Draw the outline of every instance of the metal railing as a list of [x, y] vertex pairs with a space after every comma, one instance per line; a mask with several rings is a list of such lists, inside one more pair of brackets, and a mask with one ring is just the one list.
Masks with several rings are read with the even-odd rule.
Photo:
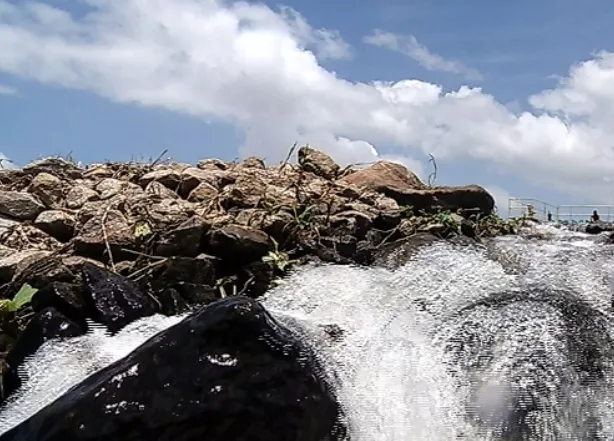
[[614, 222], [614, 205], [555, 205], [537, 199], [527, 198], [509, 198], [508, 203], [508, 218], [526, 216], [545, 221], [550, 221], [563, 224], [571, 224], [586, 223], [590, 222], [595, 209], [599, 215], [600, 221], [607, 222]]

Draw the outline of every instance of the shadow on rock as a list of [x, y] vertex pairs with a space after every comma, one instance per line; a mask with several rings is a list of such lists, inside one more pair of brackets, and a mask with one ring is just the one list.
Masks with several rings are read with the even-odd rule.
[[0, 441], [130, 440], [217, 441], [261, 440], [272, 441], [331, 441], [344, 439], [345, 430], [341, 422], [341, 411], [326, 381], [320, 377], [316, 358], [294, 333], [274, 319], [257, 301], [244, 297], [230, 297], [205, 306], [179, 323], [156, 335], [127, 356], [89, 377], [27, 420], [0, 436]]

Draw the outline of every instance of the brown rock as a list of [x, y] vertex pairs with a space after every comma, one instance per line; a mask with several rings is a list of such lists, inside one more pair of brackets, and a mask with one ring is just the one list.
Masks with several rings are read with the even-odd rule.
[[320, 151], [303, 145], [298, 152], [298, 160], [299, 164], [304, 171], [311, 172], [318, 176], [322, 177], [329, 180], [332, 180], [336, 178], [339, 171], [339, 167], [331, 157]]
[[154, 226], [155, 230], [164, 230], [168, 228], [185, 222], [196, 214], [196, 206], [189, 202], [180, 199], [174, 200], [165, 199], [151, 204], [147, 208], [148, 219]]
[[54, 251], [59, 249], [63, 246], [59, 241], [41, 230], [31, 225], [25, 224], [20, 224], [4, 232], [0, 237], [0, 244], [18, 250], [41, 250]]
[[245, 168], [253, 168], [260, 169], [264, 170], [266, 167], [264, 162], [262, 159], [255, 157], [248, 157], [242, 161], [241, 166]]
[[131, 226], [125, 216], [119, 210], [111, 209], [102, 216], [95, 216], [88, 220], [80, 229], [73, 242], [76, 252], [83, 256], [98, 258], [106, 251], [106, 243], [108, 243], [114, 256], [120, 252], [120, 248], [132, 248], [136, 240]]
[[213, 168], [209, 169], [203, 169], [192, 167], [190, 167], [182, 171], [181, 177], [182, 177], [181, 185], [179, 193], [182, 197], [187, 198], [191, 191], [195, 189], [200, 183], [206, 183], [216, 188], [220, 188], [234, 180], [227, 172]]
[[222, 190], [221, 199], [221, 204], [228, 210], [232, 208], [267, 208], [286, 205], [291, 207], [295, 202], [295, 193], [287, 181], [283, 180], [283, 175], [278, 176], [273, 172], [256, 169], [244, 169], [237, 177], [235, 182]]
[[96, 180], [100, 180], [113, 177], [115, 173], [109, 166], [108, 164], [91, 164], [83, 174], [83, 179]]
[[70, 240], [72, 238], [76, 221], [74, 216], [61, 210], [47, 210], [38, 215], [34, 223], [35, 226], [51, 236], [63, 242]]
[[109, 199], [115, 196], [120, 195], [129, 198], [143, 194], [143, 191], [141, 187], [133, 183], [112, 178], [106, 178], [99, 183], [96, 188], [102, 200]]
[[163, 233], [155, 248], [155, 255], [168, 256], [176, 255], [190, 257], [196, 256], [199, 252], [203, 235], [208, 230], [209, 226], [197, 216], [193, 217], [170, 231]]
[[146, 185], [145, 192], [146, 196], [154, 196], [161, 199], [178, 199], [179, 195], [174, 191], [169, 188], [165, 185], [158, 181], [153, 181]]
[[271, 243], [268, 235], [264, 232], [254, 228], [235, 225], [229, 225], [216, 229], [212, 229], [208, 234], [208, 244], [211, 250], [211, 254], [224, 258], [231, 259], [232, 263], [239, 265], [242, 263], [249, 262], [259, 259], [269, 251]]
[[50, 157], [35, 161], [27, 165], [23, 168], [23, 172], [32, 175], [37, 175], [41, 173], [46, 173], [62, 179], [76, 179], [80, 178], [84, 170], [80, 168], [73, 162], [59, 157]]
[[49, 208], [55, 208], [59, 206], [64, 194], [62, 180], [51, 174], [43, 172], [36, 175], [29, 185], [28, 190], [31, 194], [37, 196], [39, 200]]
[[216, 197], [219, 193], [218, 189], [212, 185], [206, 182], [202, 182], [189, 193], [187, 200], [191, 202], [209, 202]]
[[43, 260], [50, 255], [50, 251], [32, 250], [27, 250], [21, 251], [11, 250], [7, 253], [5, 250], [0, 256], [0, 283], [6, 283], [10, 282], [18, 271], [24, 266], [30, 263]]
[[162, 184], [166, 187], [173, 191], [177, 191], [182, 181], [182, 175], [180, 169], [170, 168], [165, 168], [157, 170], [145, 174], [139, 179], [139, 183], [142, 187], [146, 187], [149, 183], [154, 182], [158, 182]]
[[65, 198], [67, 208], [72, 209], [78, 209], [82, 207], [85, 203], [89, 201], [93, 201], [99, 199], [99, 196], [97, 192], [83, 185], [74, 185], [68, 192]]
[[378, 192], [395, 199], [398, 203], [402, 204], [403, 197], [408, 191], [426, 188], [417, 176], [403, 165], [386, 161], [379, 161], [370, 167], [356, 172], [346, 176], [339, 181], [344, 183], [353, 184], [362, 189]]
[[234, 220], [236, 224], [243, 226], [255, 228], [263, 231], [276, 240], [282, 246], [290, 235], [294, 218], [289, 212], [281, 211], [274, 213], [270, 213], [262, 209], [244, 209], [239, 211]]
[[222, 170], [226, 170], [230, 167], [229, 166], [228, 164], [218, 159], [207, 159], [203, 160], [199, 160], [197, 163], [197, 167], [200, 169], [206, 170], [215, 169]]
[[45, 209], [44, 205], [34, 196], [26, 192], [8, 191], [4, 191], [0, 190], [0, 215], [4, 215], [17, 220], [33, 220]]

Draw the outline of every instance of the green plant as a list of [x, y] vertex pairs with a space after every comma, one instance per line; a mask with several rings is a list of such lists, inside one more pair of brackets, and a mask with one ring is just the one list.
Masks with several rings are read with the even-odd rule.
[[402, 205], [404, 206], [400, 206], [400, 212], [402, 217], [405, 218], [410, 218], [414, 216], [415, 216], [414, 209], [415, 208], [411, 205]]
[[269, 264], [275, 269], [281, 272], [285, 272], [286, 269], [296, 261], [290, 259], [289, 255], [285, 252], [279, 251], [279, 247], [277, 241], [272, 238], [274, 250], [269, 252], [268, 254], [262, 257], [262, 261]]
[[4, 314], [18, 311], [20, 309], [27, 304], [30, 303], [33, 297], [39, 289], [33, 288], [30, 284], [25, 283], [20, 289], [17, 293], [12, 300], [6, 299], [0, 299], [0, 314]]

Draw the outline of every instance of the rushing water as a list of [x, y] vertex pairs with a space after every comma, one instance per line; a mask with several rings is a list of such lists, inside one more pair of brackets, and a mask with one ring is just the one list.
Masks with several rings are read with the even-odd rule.
[[[293, 327], [294, 323], [317, 348], [334, 378], [335, 388], [348, 419], [351, 441], [470, 440], [524, 439], [501, 424], [512, 417], [509, 403], [520, 404], [523, 424], [531, 427], [531, 439], [564, 441], [614, 440], [614, 374], [609, 339], [614, 340], [610, 317], [614, 267], [614, 247], [600, 244], [600, 238], [538, 226], [540, 238], [507, 237], [494, 240], [484, 247], [457, 247], [442, 242], [421, 249], [408, 263], [396, 269], [325, 266], [301, 268], [262, 301], [273, 314]], [[154, 316], [134, 323], [114, 337], [108, 337], [101, 328], [71, 341], [46, 343], [24, 368], [31, 379], [0, 416], [0, 434], [29, 416], [81, 379], [110, 362], [125, 355], [155, 333], [183, 318]], [[572, 368], [577, 359], [574, 350], [593, 346], [599, 348], [598, 372], [589, 375]], [[339, 338], [327, 337], [321, 329], [334, 324], [342, 330]], [[552, 302], [553, 289], [565, 290], [570, 294]], [[502, 292], [512, 293], [506, 302], [490, 295]], [[581, 299], [584, 309], [573, 306]]]

